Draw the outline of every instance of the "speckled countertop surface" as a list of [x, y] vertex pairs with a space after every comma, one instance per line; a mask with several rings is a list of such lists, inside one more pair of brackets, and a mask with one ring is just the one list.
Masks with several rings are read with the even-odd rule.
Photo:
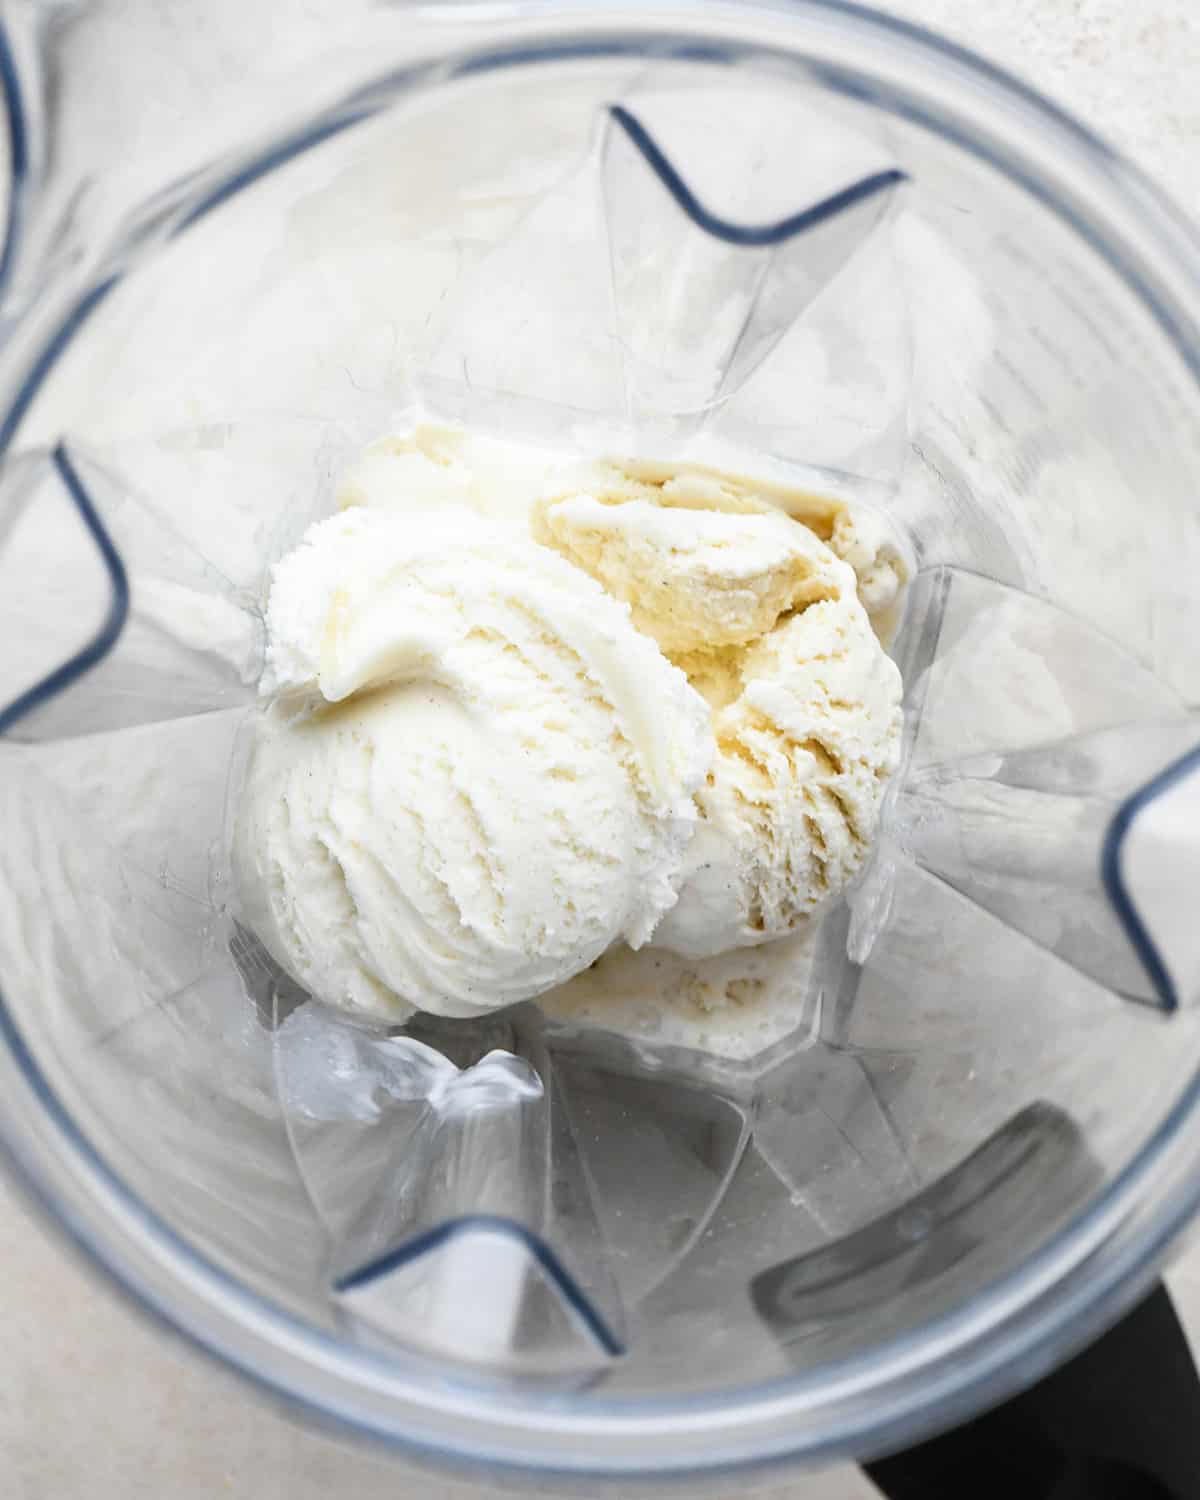
[[[207, 1500], [224, 1495], [270, 1500], [323, 1500], [343, 1495], [359, 1500], [479, 1500], [485, 1491], [406, 1470], [389, 1459], [303, 1430], [260, 1403], [231, 1378], [150, 1327], [96, 1280], [0, 1184], [0, 1500]], [[1200, 216], [1200, 8], [1193, 0], [1010, 0], [1003, 5], [977, 0], [900, 0], [884, 8], [949, 35], [1020, 74], [1088, 122], [1157, 178], [1190, 211]], [[852, 1469], [840, 1468], [755, 1490], [778, 1500], [863, 1500], [874, 1492]], [[1200, 1251], [1181, 1257], [1170, 1279], [1193, 1336], [1200, 1339]]]

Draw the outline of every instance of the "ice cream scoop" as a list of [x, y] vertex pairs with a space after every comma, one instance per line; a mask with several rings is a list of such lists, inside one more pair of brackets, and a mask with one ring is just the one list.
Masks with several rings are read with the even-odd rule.
[[843, 891], [861, 865], [877, 827], [884, 787], [898, 760], [901, 722], [899, 672], [881, 646], [858, 592], [855, 571], [809, 528], [775, 511], [756, 509], [739, 496], [735, 512], [702, 508], [721, 504], [720, 494], [670, 491], [620, 475], [610, 486], [597, 474], [594, 492], [548, 496], [535, 510], [533, 532], [632, 605], [634, 621], [682, 668], [709, 704], [718, 753], [697, 798], [701, 820], [687, 851], [679, 900], [663, 915], [652, 944], [694, 959], [782, 937]]
[[453, 1016], [473, 1015], [535, 996], [585, 968], [618, 939], [639, 947], [675, 900], [683, 856], [698, 818], [694, 800], [715, 754], [709, 710], [700, 695], [600, 585], [550, 550], [454, 507], [412, 519], [357, 507], [318, 524], [274, 572], [268, 610], [267, 707], [244, 787], [234, 855], [247, 919], [277, 960], [316, 996], [349, 1011], [398, 1022], [417, 1009]]

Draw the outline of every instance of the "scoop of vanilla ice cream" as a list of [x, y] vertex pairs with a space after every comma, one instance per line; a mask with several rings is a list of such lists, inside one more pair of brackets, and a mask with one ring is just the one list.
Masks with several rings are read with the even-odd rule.
[[[737, 513], [707, 512], [697, 506], [656, 508], [645, 486], [622, 481], [597, 493], [546, 498], [534, 513], [533, 532], [633, 604], [635, 621], [682, 667], [710, 707], [718, 754], [696, 798], [702, 820], [686, 853], [679, 901], [667, 910], [653, 936], [652, 944], [695, 959], [770, 940], [794, 929], [846, 886], [861, 865], [877, 825], [886, 780], [898, 762], [901, 722], [899, 672], [882, 647], [858, 593], [856, 572], [807, 527], [776, 512], [764, 515], [740, 503]], [[842, 534], [848, 549], [858, 539]]]
[[318, 524], [274, 572], [268, 607], [267, 708], [247, 775], [235, 843], [235, 860], [247, 919], [279, 962], [318, 998], [348, 1010], [396, 1022], [417, 1009], [459, 1017], [481, 1013], [538, 995], [586, 967], [616, 940], [642, 945], [674, 901], [684, 853], [697, 821], [695, 795], [715, 754], [708, 708], [686, 679], [631, 622], [628, 609], [555, 553], [459, 509], [406, 517], [357, 507]]

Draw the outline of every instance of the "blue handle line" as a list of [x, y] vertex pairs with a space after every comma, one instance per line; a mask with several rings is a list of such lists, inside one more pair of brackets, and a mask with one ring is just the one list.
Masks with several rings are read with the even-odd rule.
[[335, 1292], [343, 1294], [357, 1290], [385, 1278], [394, 1271], [451, 1241], [473, 1232], [487, 1232], [499, 1234], [520, 1244], [529, 1252], [605, 1354], [615, 1358], [624, 1354], [623, 1345], [547, 1243], [519, 1222], [500, 1215], [478, 1213], [447, 1220], [419, 1233], [398, 1248], [343, 1276], [334, 1283]]
[[896, 168], [873, 174], [797, 213], [773, 223], [762, 225], [738, 224], [715, 215], [701, 203], [642, 124], [624, 106], [612, 105], [609, 109], [610, 116], [621, 128], [677, 204], [693, 224], [715, 239], [735, 246], [758, 248], [777, 245], [806, 232], [878, 194], [891, 190], [908, 180], [907, 174]]
[[79, 477], [64, 445], [60, 443], [51, 453], [51, 461], [99, 553], [108, 576], [110, 587], [109, 606], [104, 620], [96, 633], [84, 647], [0, 711], [0, 735], [5, 732], [36, 707], [60, 694], [111, 651], [122, 632], [128, 617], [130, 593], [126, 570], [119, 554], [103, 525], [85, 487]]
[[1173, 1014], [1189, 997], [1180, 996], [1163, 957], [1136, 907], [1121, 870], [1122, 847], [1137, 815], [1178, 782], [1200, 772], [1200, 747], [1196, 747], [1171, 764], [1125, 800], [1114, 815], [1106, 832], [1101, 855], [1101, 877], [1104, 890], [1130, 942], [1157, 992], [1163, 1010]]

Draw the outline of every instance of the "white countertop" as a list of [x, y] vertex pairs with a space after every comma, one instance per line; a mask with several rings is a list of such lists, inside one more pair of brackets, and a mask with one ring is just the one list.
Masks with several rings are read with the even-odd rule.
[[[222, 1372], [147, 1324], [103, 1286], [0, 1184], [0, 1370], [0, 1500], [208, 1500], [225, 1495], [267, 1500], [325, 1500], [341, 1494], [359, 1500], [477, 1500], [485, 1491], [406, 1470], [389, 1458], [300, 1429]], [[1194, 0], [1010, 0], [1004, 5], [958, 0], [896, 0], [885, 8], [944, 32], [1019, 73], [1084, 119], [1153, 174], [1184, 206], [1200, 217], [1200, 11]], [[754, 1490], [784, 1500], [859, 1500], [873, 1492], [853, 1470], [840, 1468]], [[1200, 1251], [1180, 1259], [1170, 1280], [1194, 1338], [1200, 1339]]]

